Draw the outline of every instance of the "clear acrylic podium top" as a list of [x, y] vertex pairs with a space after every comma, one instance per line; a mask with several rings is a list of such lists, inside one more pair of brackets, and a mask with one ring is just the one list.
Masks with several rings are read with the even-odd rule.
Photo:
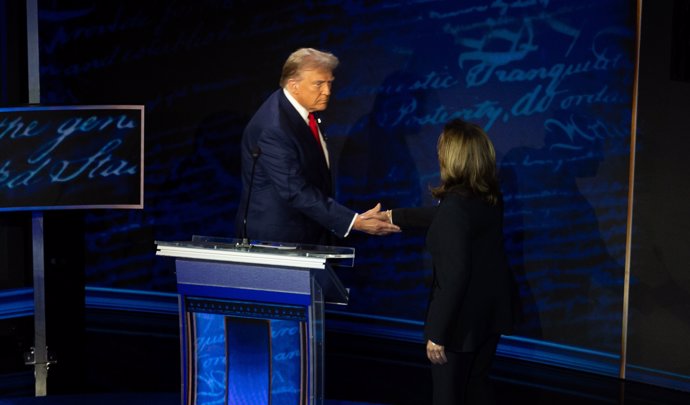
[[169, 248], [173, 249], [177, 248], [198, 250], [203, 251], [248, 253], [280, 256], [284, 257], [321, 259], [331, 265], [349, 267], [354, 266], [355, 249], [350, 247], [328, 246], [304, 244], [293, 244], [280, 242], [250, 241], [238, 239], [219, 237], [194, 235], [190, 241], [156, 241], [159, 250]]

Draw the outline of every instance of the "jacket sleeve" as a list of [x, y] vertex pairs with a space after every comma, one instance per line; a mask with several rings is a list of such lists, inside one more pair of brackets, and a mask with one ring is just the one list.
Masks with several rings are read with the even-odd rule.
[[461, 306], [467, 291], [471, 269], [471, 239], [469, 217], [459, 204], [441, 204], [432, 225], [427, 243], [432, 256], [434, 271], [432, 290], [425, 326], [425, 334], [427, 338], [438, 344], [447, 345], [450, 331], [460, 314]]
[[259, 138], [257, 144], [261, 150], [261, 157], [256, 161], [262, 172], [269, 178], [269, 182], [279, 195], [288, 205], [301, 212], [338, 236], [343, 238], [347, 233], [356, 212], [338, 203], [307, 179], [307, 170], [319, 170], [318, 165], [315, 169], [308, 167], [304, 167], [300, 162], [300, 152], [292, 136], [276, 129], [268, 129], [263, 132]]
[[402, 229], [417, 228], [428, 228], [431, 224], [439, 206], [432, 206], [430, 207], [398, 208], [392, 210], [392, 215], [393, 223]]

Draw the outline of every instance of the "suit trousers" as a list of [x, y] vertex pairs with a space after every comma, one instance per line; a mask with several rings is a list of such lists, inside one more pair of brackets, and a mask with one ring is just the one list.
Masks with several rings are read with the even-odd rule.
[[494, 395], [489, 376], [500, 335], [494, 335], [489, 338], [475, 352], [457, 352], [446, 350], [446, 355], [448, 362], [442, 365], [431, 365], [432, 381], [433, 405], [444, 405], [475, 404], [490, 405], [495, 403]]

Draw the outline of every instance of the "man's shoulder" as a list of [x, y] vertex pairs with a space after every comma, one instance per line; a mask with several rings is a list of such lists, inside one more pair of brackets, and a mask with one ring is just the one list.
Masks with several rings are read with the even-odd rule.
[[282, 89], [279, 89], [269, 95], [255, 112], [254, 117], [260, 116], [262, 120], [272, 116], [275, 119], [282, 115], [289, 115], [294, 109], [285, 95]]
[[[255, 113], [248, 123], [244, 130], [243, 135], [244, 139], [252, 139], [256, 140], [260, 138], [282, 143], [289, 142], [294, 142], [298, 125], [301, 118], [295, 110], [293, 114], [288, 108], [292, 108], [287, 99], [282, 93], [281, 89], [270, 96]], [[280, 100], [284, 98], [284, 103]]]
[[267, 97], [254, 113], [248, 123], [248, 127], [258, 126], [262, 127], [272, 122], [277, 121], [278, 117], [281, 113], [280, 100], [280, 93], [277, 91]]
[[[279, 89], [271, 93], [266, 97], [257, 110], [257, 114], [258, 113], [268, 108], [271, 108], [271, 106], [277, 106], [280, 102], [281, 93], [282, 93], [281, 89]], [[284, 94], [282, 97], [284, 98]]]

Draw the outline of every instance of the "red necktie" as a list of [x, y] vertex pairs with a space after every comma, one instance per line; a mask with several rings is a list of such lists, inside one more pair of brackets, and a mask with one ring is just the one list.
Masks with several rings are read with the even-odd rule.
[[314, 115], [311, 113], [308, 114], [309, 125], [315, 138], [319, 145], [320, 146], [321, 146], [321, 142], [318, 128]]

